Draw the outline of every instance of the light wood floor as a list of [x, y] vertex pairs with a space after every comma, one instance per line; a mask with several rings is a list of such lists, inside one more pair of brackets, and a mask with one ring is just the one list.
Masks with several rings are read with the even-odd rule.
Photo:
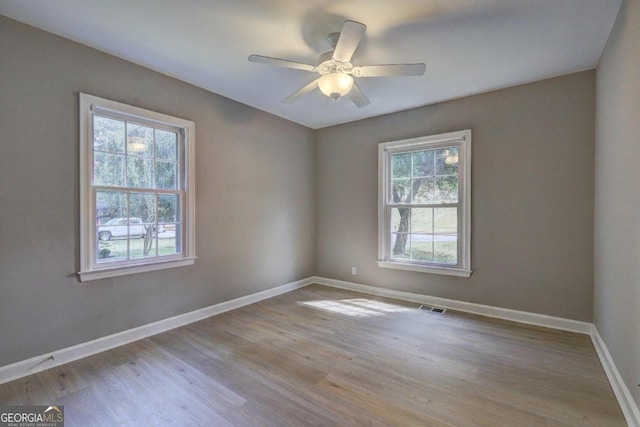
[[449, 311], [443, 315], [417, 310], [417, 305], [314, 285], [0, 386], [0, 405], [57, 404], [65, 406], [66, 426], [317, 426], [539, 426], [625, 426], [624, 419], [588, 336], [556, 331]]

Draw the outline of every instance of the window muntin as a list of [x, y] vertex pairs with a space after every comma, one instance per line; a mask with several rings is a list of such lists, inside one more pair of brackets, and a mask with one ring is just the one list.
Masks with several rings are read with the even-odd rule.
[[466, 276], [470, 273], [470, 159], [470, 130], [453, 133], [380, 144], [379, 266]]
[[193, 263], [194, 251], [193, 149], [194, 123], [88, 95], [81, 94], [81, 200], [82, 210], [81, 241], [81, 281]]

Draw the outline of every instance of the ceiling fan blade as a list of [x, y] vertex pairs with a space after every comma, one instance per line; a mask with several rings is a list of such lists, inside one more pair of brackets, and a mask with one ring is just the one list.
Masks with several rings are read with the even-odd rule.
[[365, 107], [365, 106], [370, 104], [369, 100], [363, 93], [358, 86], [354, 83], [353, 87], [347, 95], [355, 105], [359, 108]]
[[366, 25], [358, 22], [346, 20], [344, 24], [335, 48], [333, 55], [333, 59], [342, 62], [349, 62], [359, 43], [366, 29]]
[[316, 67], [310, 64], [303, 63], [282, 59], [253, 54], [248, 57], [248, 60], [251, 62], [277, 66], [296, 69], [307, 71], [315, 71]]
[[286, 103], [291, 103], [295, 101], [302, 96], [311, 92], [317, 88], [318, 88], [318, 80], [320, 79], [316, 79], [302, 88], [290, 95], [281, 102]]
[[415, 64], [396, 64], [378, 65], [358, 66], [354, 67], [352, 72], [355, 77], [373, 77], [396, 76], [419, 76], [424, 75], [426, 68], [426, 64], [422, 63], [417, 63]]

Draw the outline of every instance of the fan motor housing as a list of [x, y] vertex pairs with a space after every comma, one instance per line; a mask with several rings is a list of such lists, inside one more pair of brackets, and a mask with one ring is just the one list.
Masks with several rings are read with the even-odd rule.
[[346, 74], [352, 74], [353, 69], [353, 65], [349, 62], [343, 62], [333, 59], [333, 51], [329, 51], [322, 54], [318, 57], [317, 65], [316, 69], [319, 74], [324, 75], [331, 73], [338, 72]]

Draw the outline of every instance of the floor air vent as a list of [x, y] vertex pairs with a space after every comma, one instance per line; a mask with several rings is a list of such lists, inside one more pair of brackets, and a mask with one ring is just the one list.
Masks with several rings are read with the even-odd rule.
[[421, 310], [427, 311], [440, 314], [444, 314], [445, 313], [447, 309], [445, 308], [434, 307], [432, 306], [426, 305], [422, 305], [418, 308]]

